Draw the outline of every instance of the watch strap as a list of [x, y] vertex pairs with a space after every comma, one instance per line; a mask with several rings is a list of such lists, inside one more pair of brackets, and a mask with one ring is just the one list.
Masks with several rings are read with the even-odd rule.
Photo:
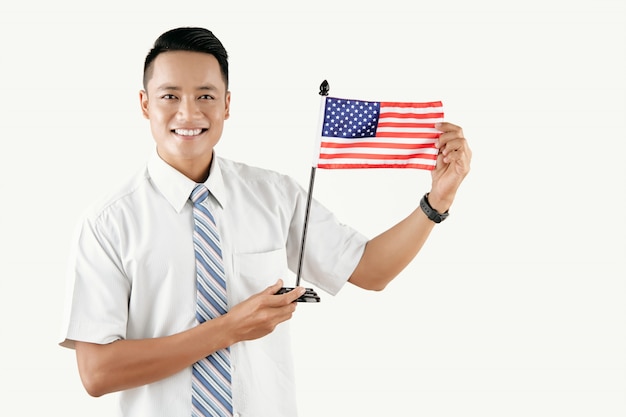
[[425, 193], [420, 202], [420, 206], [422, 210], [429, 219], [435, 223], [439, 223], [446, 219], [449, 215], [449, 211], [447, 209], [445, 213], [440, 213], [431, 206], [428, 200], [428, 193]]

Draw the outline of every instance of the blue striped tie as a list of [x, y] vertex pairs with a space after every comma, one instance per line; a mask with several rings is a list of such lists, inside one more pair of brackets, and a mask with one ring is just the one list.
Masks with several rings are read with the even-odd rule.
[[[227, 313], [226, 285], [219, 235], [212, 215], [204, 204], [209, 194], [208, 189], [203, 184], [199, 184], [194, 189], [191, 195], [195, 225], [193, 239], [196, 260], [197, 282], [197, 302], [196, 317], [199, 324]], [[192, 417], [207, 416], [227, 417], [232, 415], [231, 373], [230, 350], [226, 348], [216, 352], [194, 364], [192, 372]]]

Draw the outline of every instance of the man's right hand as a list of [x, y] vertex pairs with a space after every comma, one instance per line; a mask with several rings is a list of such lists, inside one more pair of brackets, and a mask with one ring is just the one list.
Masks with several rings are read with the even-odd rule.
[[305, 288], [299, 287], [289, 292], [277, 295], [277, 293], [283, 285], [283, 281], [279, 279], [275, 284], [256, 294], [230, 309], [222, 318], [228, 321], [227, 327], [232, 329], [232, 333], [236, 342], [240, 341], [257, 339], [271, 333], [277, 325], [291, 318], [297, 306], [295, 300], [305, 293]]

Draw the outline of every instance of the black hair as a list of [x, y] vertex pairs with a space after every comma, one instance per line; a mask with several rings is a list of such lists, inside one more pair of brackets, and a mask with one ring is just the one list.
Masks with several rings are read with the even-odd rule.
[[168, 31], [159, 36], [155, 42], [153, 47], [146, 57], [144, 65], [143, 82], [144, 89], [146, 89], [149, 80], [151, 76], [152, 63], [159, 54], [169, 51], [186, 51], [206, 53], [214, 56], [217, 60], [227, 89], [228, 89], [228, 55], [226, 50], [221, 42], [210, 30], [199, 27], [180, 27]]

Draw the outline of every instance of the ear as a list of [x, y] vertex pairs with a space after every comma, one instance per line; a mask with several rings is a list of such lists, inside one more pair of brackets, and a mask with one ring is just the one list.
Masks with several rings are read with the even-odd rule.
[[145, 90], [141, 90], [139, 93], [140, 103], [142, 113], [144, 118], [149, 119], [149, 114], [148, 109], [149, 105], [149, 101], [147, 92]]
[[228, 91], [226, 92], [225, 103], [225, 113], [224, 120], [226, 120], [228, 119], [230, 115], [229, 110], [230, 112], [230, 100], [231, 96], [230, 91]]

